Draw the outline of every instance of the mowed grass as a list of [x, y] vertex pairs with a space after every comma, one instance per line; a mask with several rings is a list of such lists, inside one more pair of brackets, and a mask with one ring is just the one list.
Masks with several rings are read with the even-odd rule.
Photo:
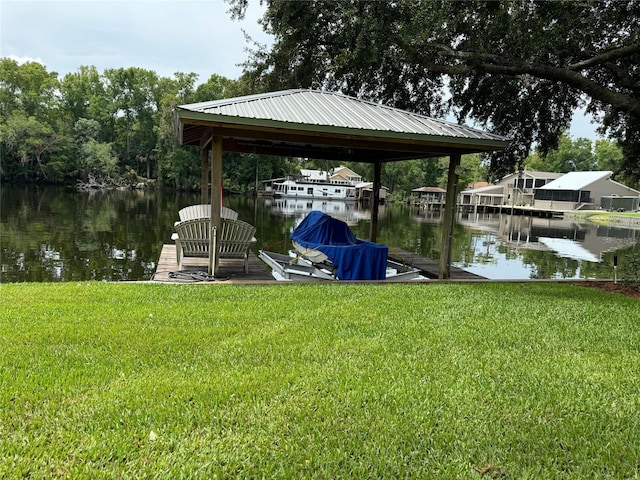
[[613, 212], [599, 211], [599, 212], [589, 215], [585, 218], [591, 222], [601, 224], [630, 223], [635, 220], [636, 224], [640, 219], [640, 212]]
[[511, 283], [391, 285], [279, 285], [263, 286], [72, 283], [66, 284], [8, 284], [0, 287], [0, 478], [413, 478], [640, 478], [640, 306], [637, 300], [566, 284], [542, 283]]

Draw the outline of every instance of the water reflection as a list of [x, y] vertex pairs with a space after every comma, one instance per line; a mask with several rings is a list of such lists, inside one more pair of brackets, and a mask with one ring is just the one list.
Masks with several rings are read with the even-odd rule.
[[17, 187], [3, 186], [1, 191], [0, 232], [0, 282], [102, 280], [109, 281], [149, 279], [154, 272], [163, 243], [169, 242], [177, 204], [192, 203], [192, 198], [175, 193], [130, 191], [86, 192], [80, 193], [59, 188]]
[[[108, 281], [149, 279], [153, 275], [163, 244], [169, 243], [178, 209], [199, 202], [198, 194], [161, 191], [155, 192], [120, 191], [84, 193], [52, 188], [19, 188], [3, 186], [0, 195], [0, 282], [101, 280]], [[628, 228], [598, 226], [587, 222], [493, 214], [461, 214], [457, 217], [453, 235], [452, 263], [488, 278], [612, 278], [613, 255], [622, 255], [638, 243], [639, 231]], [[286, 253], [291, 247], [289, 236], [292, 229], [311, 209], [321, 210], [348, 223], [358, 237], [369, 238], [370, 210], [354, 202], [288, 199], [258, 199], [227, 196], [224, 204], [238, 211], [239, 218], [256, 226], [257, 248]], [[426, 211], [413, 207], [389, 204], [381, 207], [378, 228], [378, 241], [394, 249], [413, 251], [429, 258], [439, 258], [442, 231], [440, 211]]]
[[[608, 278], [612, 276], [612, 270], [608, 267], [612, 265], [612, 257], [609, 253], [623, 250], [633, 246], [638, 242], [639, 231], [632, 229], [597, 225], [589, 222], [566, 219], [556, 219], [498, 214], [461, 214], [458, 219], [459, 224], [470, 230], [478, 232], [474, 245], [478, 254], [462, 261], [465, 267], [474, 272], [492, 278], [521, 278], [528, 271], [530, 278]], [[550, 272], [550, 267], [542, 268], [552, 260], [556, 266], [556, 272]], [[554, 255], [553, 259], [544, 257], [541, 253], [532, 252], [542, 252]], [[596, 276], [595, 271], [602, 272]], [[521, 262], [513, 261], [521, 258]]]
[[589, 222], [566, 219], [552, 219], [522, 216], [481, 214], [473, 215], [462, 214], [459, 218], [459, 222], [468, 228], [495, 232], [500, 242], [518, 250], [522, 248], [554, 251], [559, 256], [594, 262], [601, 262], [605, 253], [617, 250], [634, 245], [638, 239], [638, 231], [631, 229], [597, 225]]
[[[264, 198], [262, 201], [262, 208], [274, 215], [297, 218], [299, 220], [305, 217], [307, 213], [313, 210], [321, 211], [326, 214], [339, 219], [351, 226], [363, 220], [370, 220], [371, 216], [370, 209], [354, 201], [343, 201], [312, 199], [284, 198]], [[381, 217], [384, 213], [384, 205], [381, 205], [379, 214]]]

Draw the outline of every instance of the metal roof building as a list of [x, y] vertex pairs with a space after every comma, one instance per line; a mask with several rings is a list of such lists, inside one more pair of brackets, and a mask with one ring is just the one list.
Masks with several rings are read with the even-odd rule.
[[321, 159], [371, 162], [377, 160], [387, 161], [442, 156], [454, 150], [463, 154], [504, 149], [509, 141], [505, 138], [475, 129], [331, 92], [298, 89], [177, 106], [175, 112], [179, 141], [185, 145], [199, 145], [204, 129], [212, 125], [223, 137], [223, 149], [230, 151], [308, 157]]
[[[547, 184], [537, 189], [534, 199], [535, 206], [541, 208], [558, 208], [570, 210], [581, 208], [604, 208], [603, 197], [638, 197], [640, 192], [610, 179], [614, 172], [608, 171], [587, 171], [585, 172], [570, 172]], [[637, 201], [632, 201], [630, 205], [637, 205]]]
[[611, 177], [613, 173], [612, 171], [586, 171], [584, 172], [570, 172], [563, 175], [551, 182], [538, 188], [544, 190], [567, 190], [574, 191], [581, 190], [598, 181]]
[[222, 151], [372, 163], [374, 167], [374, 181], [370, 241], [376, 241], [381, 168], [384, 162], [433, 157], [450, 156], [447, 203], [445, 211], [442, 255], [440, 261], [441, 278], [448, 278], [450, 240], [449, 229], [453, 224], [454, 192], [461, 155], [505, 149], [509, 143], [508, 139], [490, 133], [336, 93], [314, 90], [295, 89], [178, 106], [174, 110], [174, 121], [179, 142], [184, 145], [199, 146], [201, 150], [203, 186], [207, 185], [208, 149], [213, 150], [211, 174], [212, 225], [219, 225], [220, 196], [222, 173]]

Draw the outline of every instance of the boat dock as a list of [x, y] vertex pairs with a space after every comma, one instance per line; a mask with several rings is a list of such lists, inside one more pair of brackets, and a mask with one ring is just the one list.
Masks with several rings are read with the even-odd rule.
[[252, 251], [249, 255], [248, 274], [244, 270], [243, 260], [234, 259], [219, 259], [219, 278], [207, 278], [208, 258], [200, 258], [186, 257], [183, 261], [183, 269], [179, 271], [176, 254], [176, 248], [174, 244], [164, 244], [161, 252], [156, 271], [151, 281], [177, 283], [189, 283], [198, 282], [234, 284], [247, 284], [282, 283], [276, 281], [267, 267]]
[[[252, 252], [249, 256], [249, 273], [245, 273], [242, 261], [230, 259], [219, 259], [219, 276], [213, 279], [207, 275], [208, 259], [186, 257], [183, 262], [183, 269], [179, 271], [177, 261], [175, 244], [164, 244], [160, 256], [152, 281], [158, 282], [181, 283], [191, 283], [198, 282], [228, 284], [280, 284], [284, 283], [275, 280], [271, 274], [269, 267]], [[429, 279], [438, 279], [439, 262], [401, 249], [389, 247], [389, 256], [392, 260], [418, 268], [423, 276]], [[451, 266], [450, 272], [451, 276], [449, 280], [485, 280], [483, 277], [453, 266]], [[417, 280], [408, 280], [409, 283]]]
[[[438, 279], [439, 271], [439, 261], [423, 257], [417, 254], [399, 248], [389, 247], [388, 257], [395, 261], [412, 266], [420, 270], [422, 275], [430, 279]], [[451, 265], [450, 270], [450, 278], [447, 280], [485, 280], [485, 277], [480, 276], [457, 267]]]
[[457, 209], [462, 212], [485, 213], [494, 213], [510, 215], [531, 216], [546, 218], [563, 218], [566, 211], [562, 210], [537, 208], [529, 206], [492, 205], [478, 205], [458, 204]]

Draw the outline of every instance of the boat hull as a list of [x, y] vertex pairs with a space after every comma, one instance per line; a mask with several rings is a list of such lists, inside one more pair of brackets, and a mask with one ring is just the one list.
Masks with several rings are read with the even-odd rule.
[[[300, 254], [292, 252], [288, 255], [261, 250], [258, 253], [258, 257], [264, 261], [272, 270], [272, 274], [275, 279], [281, 281], [310, 282], [339, 281], [332, 266], [329, 262], [315, 263], [306, 258]], [[399, 282], [419, 280], [429, 280], [421, 275], [418, 269], [389, 260], [387, 260], [387, 274], [385, 280], [378, 280], [384, 282]]]

